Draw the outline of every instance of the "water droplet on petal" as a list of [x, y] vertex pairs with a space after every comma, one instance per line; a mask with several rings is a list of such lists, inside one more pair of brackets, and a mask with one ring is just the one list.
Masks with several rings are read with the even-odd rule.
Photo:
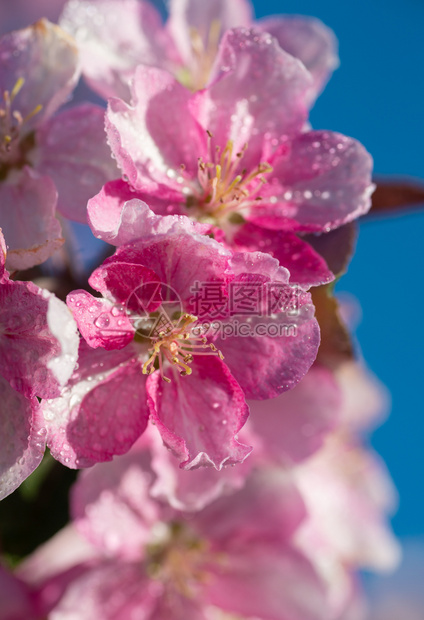
[[125, 309], [124, 310], [124, 306], [118, 304], [114, 306], [113, 306], [111, 310], [111, 314], [115, 317], [116, 317], [123, 313]]
[[109, 317], [106, 313], [102, 313], [94, 322], [94, 323], [98, 328], [103, 329], [107, 327], [109, 325], [110, 321]]

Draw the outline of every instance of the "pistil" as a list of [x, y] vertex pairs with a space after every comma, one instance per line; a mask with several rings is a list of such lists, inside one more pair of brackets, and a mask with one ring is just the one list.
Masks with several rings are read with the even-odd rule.
[[[7, 90], [3, 93], [4, 106], [0, 108], [0, 162], [7, 164], [18, 165], [23, 165], [25, 161], [26, 150], [24, 141], [19, 145], [22, 133], [23, 126], [32, 118], [41, 111], [43, 105], [38, 105], [28, 114], [24, 118], [18, 110], [13, 110], [13, 104], [16, 97], [21, 90], [24, 84], [24, 78], [20, 77], [16, 82], [11, 92]], [[29, 145], [32, 141], [27, 141]]]
[[198, 320], [196, 316], [187, 314], [183, 314], [174, 325], [166, 331], [161, 331], [153, 342], [153, 346], [148, 350], [151, 354], [149, 358], [144, 364], [142, 368], [143, 374], [151, 374], [158, 368], [163, 381], [170, 383], [170, 379], [164, 375], [164, 366], [165, 361], [172, 366], [176, 367], [182, 377], [192, 374], [192, 368], [190, 367], [195, 355], [217, 355], [220, 359], [224, 359], [222, 353], [217, 349], [213, 343], [208, 343], [207, 339], [203, 336], [195, 336], [192, 331], [193, 324]]
[[267, 181], [264, 176], [272, 172], [272, 167], [266, 162], [261, 162], [250, 172], [245, 168], [241, 168], [243, 158], [248, 147], [246, 142], [241, 150], [235, 153], [233, 141], [229, 140], [223, 150], [218, 146], [213, 150], [211, 144], [213, 136], [208, 130], [208, 162], [199, 157], [198, 164], [198, 180], [202, 191], [195, 195], [190, 197], [189, 204], [197, 206], [201, 213], [217, 220], [228, 217], [234, 213], [250, 208], [262, 200], [260, 193], [263, 186]]

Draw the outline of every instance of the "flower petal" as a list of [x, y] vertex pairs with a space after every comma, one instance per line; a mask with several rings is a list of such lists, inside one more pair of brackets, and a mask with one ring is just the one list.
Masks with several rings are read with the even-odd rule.
[[[61, 386], [65, 384], [73, 370], [77, 357], [76, 347], [78, 340], [74, 323], [69, 312], [64, 304], [50, 293], [38, 288], [31, 282], [5, 281], [0, 286], [0, 322], [2, 329], [0, 340], [0, 372], [10, 383], [13, 388], [29, 397], [36, 395], [42, 398], [51, 398], [59, 395]], [[60, 337], [56, 337], [57, 330], [63, 328]]]
[[219, 357], [204, 357], [199, 360], [195, 359], [192, 365], [192, 375], [182, 378], [174, 371], [171, 384], [165, 384], [158, 371], [148, 378], [147, 387], [151, 415], [161, 434], [164, 442], [180, 460], [180, 466], [187, 470], [200, 465], [211, 465], [220, 471], [225, 464], [242, 462], [252, 450], [237, 441], [236, 434], [244, 424], [249, 413], [241, 389]]
[[189, 111], [190, 92], [177, 82], [169, 73], [159, 69], [140, 65], [136, 69], [132, 85], [132, 104], [130, 105], [119, 99], [110, 99], [106, 116], [106, 130], [108, 134], [109, 142], [118, 164], [131, 185], [137, 190], [156, 191], [162, 186], [172, 188], [180, 194], [180, 202], [185, 202], [185, 196], [181, 193], [182, 165], [187, 178], [197, 177], [198, 159], [206, 153], [206, 135]]
[[24, 124], [26, 134], [51, 116], [68, 98], [79, 78], [79, 71], [77, 49], [73, 40], [60, 28], [44, 19], [42, 19], [30, 27], [9, 33], [0, 38], [0, 54], [2, 61], [0, 68], [0, 91], [3, 95], [5, 90], [11, 92], [19, 79], [23, 78], [24, 83], [13, 102], [14, 108], [20, 112], [23, 118], [32, 113], [37, 106], [42, 106], [41, 110]]
[[387, 512], [393, 509], [396, 502], [396, 493], [384, 466], [373, 453], [340, 438], [335, 437], [325, 444], [325, 448], [303, 463], [296, 470], [296, 478], [310, 517], [302, 526], [298, 533], [298, 539], [301, 546], [310, 558], [319, 566], [323, 564], [323, 558], [333, 559], [345, 566], [360, 566], [374, 570], [384, 571], [391, 570], [397, 565], [400, 555], [399, 545], [385, 521]]
[[303, 461], [321, 447], [326, 436], [335, 426], [339, 419], [341, 411], [341, 396], [340, 389], [332, 372], [323, 367], [313, 365], [302, 381], [291, 390], [276, 398], [258, 402], [250, 401], [251, 415], [249, 422], [254, 432], [258, 434], [263, 441], [263, 449], [265, 458], [270, 458], [282, 463]]
[[[246, 0], [233, 0], [229, 3], [225, 0], [216, 0], [206, 3], [201, 0], [170, 0], [169, 7], [170, 16], [168, 26], [185, 65], [191, 68], [196, 61], [192, 43], [193, 32], [200, 37], [204, 50], [209, 50], [212, 42], [210, 41], [211, 29], [219, 27], [219, 35], [223, 34], [228, 29], [239, 26], [249, 27], [253, 19], [251, 4]], [[219, 38], [214, 32], [214, 38]]]
[[219, 497], [234, 491], [242, 486], [252, 466], [252, 459], [247, 459], [236, 467], [226, 467], [219, 471], [214, 468], [202, 467], [188, 471], [179, 468], [177, 460], [169, 451], [163, 449], [163, 444], [153, 424], [148, 431], [153, 441], [153, 449], [152, 468], [157, 476], [150, 491], [151, 496], [168, 503], [176, 510], [194, 512], [201, 510]]
[[73, 488], [71, 502], [72, 516], [79, 532], [106, 554], [138, 560], [143, 556], [143, 548], [151, 542], [151, 528], [159, 518], [159, 505], [148, 496], [153, 474], [150, 467], [150, 455], [148, 451], [139, 449], [137, 443], [128, 454], [115, 458], [112, 463], [102, 463], [82, 472]]
[[243, 166], [250, 170], [257, 166], [264, 156], [264, 143], [270, 148], [274, 141], [285, 139], [301, 130], [307, 118], [306, 97], [311, 85], [311, 77], [300, 61], [285, 53], [270, 35], [251, 29], [237, 28], [227, 32], [222, 41], [215, 66], [215, 73], [208, 88], [195, 96], [192, 107], [203, 127], [213, 134], [215, 144], [223, 149], [229, 140], [233, 140], [234, 152], [241, 151], [247, 142], [248, 145], [243, 157]]
[[273, 620], [328, 620], [330, 615], [326, 600], [323, 585], [307, 559], [300, 553], [287, 545], [284, 550], [271, 544], [258, 546], [247, 546], [225, 556], [225, 560], [210, 567], [214, 574], [206, 584], [207, 596], [211, 603], [224, 610], [247, 617], [253, 616]]
[[[135, 192], [128, 184], [121, 180], [117, 180], [106, 184], [99, 193], [88, 202], [88, 216], [90, 225], [95, 235], [107, 242], [117, 246], [156, 234], [161, 234], [180, 229], [185, 229], [202, 233], [208, 233], [211, 226], [191, 221], [187, 218], [172, 217], [171, 213], [184, 215], [184, 210], [165, 197], [159, 198]], [[144, 202], [143, 198], [149, 201], [149, 206]]]
[[6, 245], [3, 233], [1, 227], [0, 229], [0, 282], [8, 279], [8, 274], [5, 269], [6, 253], [7, 255]]
[[255, 26], [275, 37], [282, 49], [302, 61], [306, 68], [311, 74], [314, 80], [314, 86], [310, 94], [312, 104], [322, 90], [333, 72], [339, 65], [337, 40], [332, 30], [326, 26], [318, 19], [310, 17], [287, 15], [266, 18], [258, 22]]
[[[273, 398], [295, 386], [303, 377], [309, 369], [316, 357], [320, 340], [319, 324], [313, 317], [313, 308], [308, 294], [299, 292], [298, 309], [295, 316], [290, 316], [286, 313], [269, 316], [250, 317], [244, 322], [237, 319], [222, 326], [219, 337], [214, 340], [215, 346], [222, 351], [226, 362], [232, 373], [245, 392], [246, 398], [261, 399]], [[243, 333], [239, 324], [243, 323]]]
[[162, 593], [162, 585], [158, 582], [154, 582], [146, 575], [144, 567], [137, 562], [113, 561], [104, 560], [72, 581], [66, 589], [64, 595], [49, 614], [50, 620], [73, 620], [77, 617], [81, 620], [92, 620], [97, 617], [106, 620], [126, 620], [130, 618], [151, 619], [159, 597]]
[[256, 545], [268, 542], [280, 545], [291, 539], [293, 535], [306, 515], [304, 503], [288, 471], [281, 468], [261, 466], [252, 472], [243, 486], [231, 494], [223, 495], [197, 515], [193, 527], [212, 542], [215, 549], [230, 549], [248, 544]]
[[[111, 460], [113, 455], [126, 453], [146, 427], [148, 415], [145, 390], [145, 378], [142, 374], [140, 366], [136, 363], [135, 350], [130, 346], [121, 351], [102, 352], [103, 366], [99, 365], [99, 356], [86, 351], [80, 363], [89, 368], [92, 359], [92, 374], [68, 387], [58, 399], [43, 401], [42, 408], [48, 433], [47, 442], [53, 456], [68, 467], [88, 467], [97, 462]], [[112, 371], [104, 369], [111, 359], [117, 368], [112, 365]], [[134, 363], [125, 361], [125, 357], [134, 359]]]
[[128, 255], [127, 246], [124, 246], [121, 253], [117, 253], [113, 256], [105, 260], [101, 267], [97, 268], [89, 278], [89, 282], [92, 287], [100, 292], [106, 297], [116, 302], [114, 313], [119, 316], [128, 309], [137, 315], [131, 318], [148, 318], [149, 313], [154, 312], [160, 305], [162, 300], [161, 293], [160, 279], [154, 271], [132, 260], [124, 260]]
[[[179, 304], [181, 310], [193, 312], [195, 296], [193, 289], [196, 283], [210, 282], [225, 283], [225, 273], [231, 253], [221, 244], [207, 236], [196, 234], [196, 228], [187, 217], [179, 216], [169, 216], [163, 219], [153, 215], [146, 224], [146, 232], [150, 229], [154, 231], [157, 223], [158, 233], [130, 244], [122, 246], [94, 272], [89, 281], [93, 288], [124, 303], [134, 291], [138, 289], [142, 283], [159, 282], [165, 289], [163, 299]], [[150, 304], [156, 301], [157, 297], [152, 297]]]
[[273, 174], [281, 186], [270, 186], [269, 192], [275, 196], [275, 201], [264, 200], [251, 212], [249, 219], [255, 223], [267, 228], [309, 232], [329, 231], [355, 219], [369, 210], [371, 203], [371, 194], [374, 186], [371, 181], [372, 161], [371, 157], [359, 142], [340, 134], [323, 131], [312, 131], [300, 135], [294, 139], [286, 155], [276, 159], [273, 163]]
[[51, 177], [58, 191], [58, 209], [66, 217], [83, 223], [87, 222], [87, 201], [108, 181], [118, 176], [118, 170], [107, 143], [104, 127], [104, 109], [90, 104], [83, 104], [61, 112], [43, 126], [37, 133], [38, 158], [37, 170]]
[[130, 80], [137, 65], [141, 63], [148, 65], [170, 67], [173, 53], [171, 41], [164, 28], [159, 14], [151, 3], [137, 0], [69, 0], [60, 19], [60, 25], [75, 37], [81, 54], [84, 74], [92, 89], [106, 99], [117, 96], [129, 101], [130, 97]]
[[0, 500], [14, 491], [40, 464], [44, 454], [46, 439], [46, 429], [40, 424], [36, 414], [38, 407], [38, 402], [36, 398], [29, 399], [12, 389], [7, 381], [0, 375], [0, 397], [2, 403], [0, 421], [1, 448], [0, 453]]
[[72, 311], [82, 335], [88, 344], [93, 348], [102, 347], [107, 350], [122, 349], [133, 340], [135, 332], [134, 326], [130, 322], [124, 308], [121, 309], [118, 305], [103, 299], [99, 299], [94, 297], [84, 290], [76, 290], [67, 296], [67, 302], [68, 306]]
[[280, 265], [286, 268], [290, 273], [290, 281], [306, 287], [315, 286], [331, 282], [334, 278], [325, 261], [309, 244], [291, 232], [267, 230], [250, 223], [246, 223], [238, 230], [234, 238], [233, 242], [239, 250], [247, 250], [252, 251], [259, 249], [268, 253], [279, 261]]
[[25, 167], [16, 177], [1, 183], [0, 191], [1, 211], [1, 224], [8, 248], [6, 265], [9, 270], [23, 270], [43, 262], [57, 250], [63, 243], [59, 221], [55, 217], [57, 194], [54, 184], [49, 177], [40, 175], [29, 167]]

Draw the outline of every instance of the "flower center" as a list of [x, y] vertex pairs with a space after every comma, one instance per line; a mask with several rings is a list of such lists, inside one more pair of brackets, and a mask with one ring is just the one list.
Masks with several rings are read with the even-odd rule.
[[155, 327], [150, 333], [148, 337], [152, 342], [152, 346], [148, 349], [151, 355], [142, 368], [143, 374], [151, 374], [158, 368], [163, 380], [170, 383], [170, 379], [164, 375], [164, 367], [167, 363], [176, 368], [182, 376], [190, 375], [192, 371], [190, 365], [195, 355], [217, 355], [224, 360], [222, 353], [212, 343], [208, 343], [206, 337], [197, 335], [193, 331], [194, 323], [198, 320], [195, 315], [184, 314], [177, 320], [170, 320], [166, 317], [165, 321], [160, 315]]
[[195, 206], [201, 212], [200, 219], [206, 215], [218, 221], [229, 218], [235, 220], [234, 215], [241, 215], [239, 212], [252, 207], [262, 200], [260, 193], [263, 186], [267, 181], [264, 175], [272, 172], [272, 167], [266, 162], [259, 163], [253, 170], [249, 171], [243, 166], [243, 160], [248, 144], [246, 143], [240, 151], [234, 153], [234, 146], [232, 140], [228, 141], [223, 151], [218, 145], [213, 152], [211, 144], [212, 135], [208, 130], [208, 162], [199, 157], [198, 166], [198, 179], [201, 190], [196, 194], [190, 196], [187, 201], [187, 207]]
[[6, 178], [9, 169], [13, 167], [21, 167], [26, 164], [26, 154], [34, 145], [34, 135], [30, 133], [22, 139], [22, 128], [31, 118], [41, 111], [42, 105], [37, 105], [25, 118], [17, 109], [13, 110], [13, 104], [16, 97], [24, 85], [24, 78], [19, 78], [10, 93], [7, 89], [3, 94], [3, 104], [0, 103], [0, 180]]
[[185, 67], [180, 70], [177, 75], [180, 82], [187, 88], [193, 91], [199, 90], [205, 87], [208, 81], [218, 50], [221, 33], [221, 24], [219, 20], [213, 20], [210, 26], [207, 38], [205, 43], [198, 29], [192, 27], [190, 30], [190, 40], [193, 63], [191, 67]]
[[172, 586], [187, 598], [194, 598], [196, 591], [196, 585], [205, 580], [206, 574], [202, 567], [207, 550], [207, 543], [191, 532], [183, 523], [174, 522], [167, 528], [165, 540], [149, 545], [147, 549], [148, 564], [147, 569], [150, 576], [154, 579], [160, 580], [166, 584]]

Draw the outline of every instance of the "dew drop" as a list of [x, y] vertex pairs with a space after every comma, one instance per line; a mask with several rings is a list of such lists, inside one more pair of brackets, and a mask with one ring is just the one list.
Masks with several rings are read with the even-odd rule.
[[124, 312], [124, 308], [122, 305], [118, 304], [118, 305], [113, 306], [111, 310], [111, 313], [115, 318]]
[[110, 321], [109, 316], [105, 313], [99, 316], [94, 322], [95, 326], [101, 329], [105, 328], [109, 325]]

